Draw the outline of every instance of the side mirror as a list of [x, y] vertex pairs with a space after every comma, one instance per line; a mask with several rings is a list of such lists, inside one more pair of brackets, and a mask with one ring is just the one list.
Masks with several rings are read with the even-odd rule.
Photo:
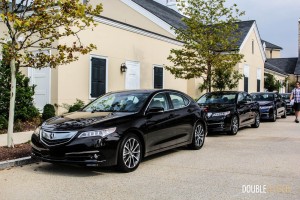
[[164, 112], [164, 108], [162, 107], [152, 107], [148, 109], [146, 113], [148, 115], [149, 114], [153, 114], [160, 113]]

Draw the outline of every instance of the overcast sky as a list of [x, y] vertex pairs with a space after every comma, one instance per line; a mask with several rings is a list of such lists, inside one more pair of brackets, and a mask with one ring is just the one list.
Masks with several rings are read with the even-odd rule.
[[246, 12], [245, 16], [242, 17], [242, 20], [256, 20], [258, 27], [261, 39], [262, 39], [279, 46], [283, 48], [281, 57], [298, 57], [298, 21], [300, 17], [300, 0], [227, 0], [227, 5], [233, 5], [233, 3], [236, 3], [239, 9]]

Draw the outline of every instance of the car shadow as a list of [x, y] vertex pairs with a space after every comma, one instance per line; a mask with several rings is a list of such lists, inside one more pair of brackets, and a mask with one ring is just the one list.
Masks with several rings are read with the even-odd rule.
[[[31, 164], [34, 167], [32, 168], [34, 172], [48, 174], [53, 174], [61, 176], [83, 177], [98, 176], [104, 175], [107, 174], [123, 174], [123, 172], [119, 171], [117, 167], [116, 166], [102, 167], [91, 167], [83, 166], [68, 164], [57, 163], [37, 162], [39, 163]], [[160, 157], [163, 157], [184, 150], [185, 150], [189, 149], [185, 146], [182, 147], [180, 147], [151, 155], [147, 157], [142, 159], [142, 163], [146, 163], [152, 160], [154, 160]]]
[[33, 168], [33, 170], [40, 173], [51, 174], [66, 176], [86, 177], [103, 175], [109, 173], [122, 173], [118, 171], [117, 171], [115, 167], [91, 167], [75, 165], [67, 164], [55, 163], [38, 162], [40, 163], [32, 164]]
[[[222, 137], [226, 136], [231, 137], [236, 136], [234, 135], [227, 134], [227, 132], [209, 132], [207, 135], [207, 137]], [[245, 129], [251, 128], [250, 126], [247, 126], [239, 128], [239, 130], [237, 134], [239, 134], [239, 132], [244, 130]]]

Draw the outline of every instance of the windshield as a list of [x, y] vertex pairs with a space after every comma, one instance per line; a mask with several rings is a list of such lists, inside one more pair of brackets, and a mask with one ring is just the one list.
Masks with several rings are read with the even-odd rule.
[[290, 98], [290, 94], [281, 94], [282, 98], [285, 100], [289, 100]]
[[101, 97], [93, 102], [83, 109], [83, 111], [90, 112], [137, 112], [141, 109], [149, 95], [150, 94], [144, 93], [111, 93], [113, 94], [108, 94]]
[[266, 94], [252, 94], [252, 97], [254, 101], [274, 101], [274, 94], [270, 94], [264, 93]]
[[235, 103], [236, 94], [234, 93], [209, 93], [204, 95], [196, 102], [201, 104], [208, 103], [218, 103], [227, 104], [231, 104]]

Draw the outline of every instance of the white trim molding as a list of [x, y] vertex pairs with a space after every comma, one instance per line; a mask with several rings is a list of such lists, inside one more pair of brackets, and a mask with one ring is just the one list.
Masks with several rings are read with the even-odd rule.
[[153, 33], [149, 31], [149, 32], [145, 30], [139, 29], [139, 28], [128, 25], [112, 20], [105, 18], [100, 17], [98, 16], [94, 16], [94, 19], [96, 22], [111, 26], [117, 28], [121, 29], [138, 34], [148, 37], [166, 42], [180, 46], [184, 45], [183, 44], [183, 43], [174, 39], [169, 38], [158, 34]]

